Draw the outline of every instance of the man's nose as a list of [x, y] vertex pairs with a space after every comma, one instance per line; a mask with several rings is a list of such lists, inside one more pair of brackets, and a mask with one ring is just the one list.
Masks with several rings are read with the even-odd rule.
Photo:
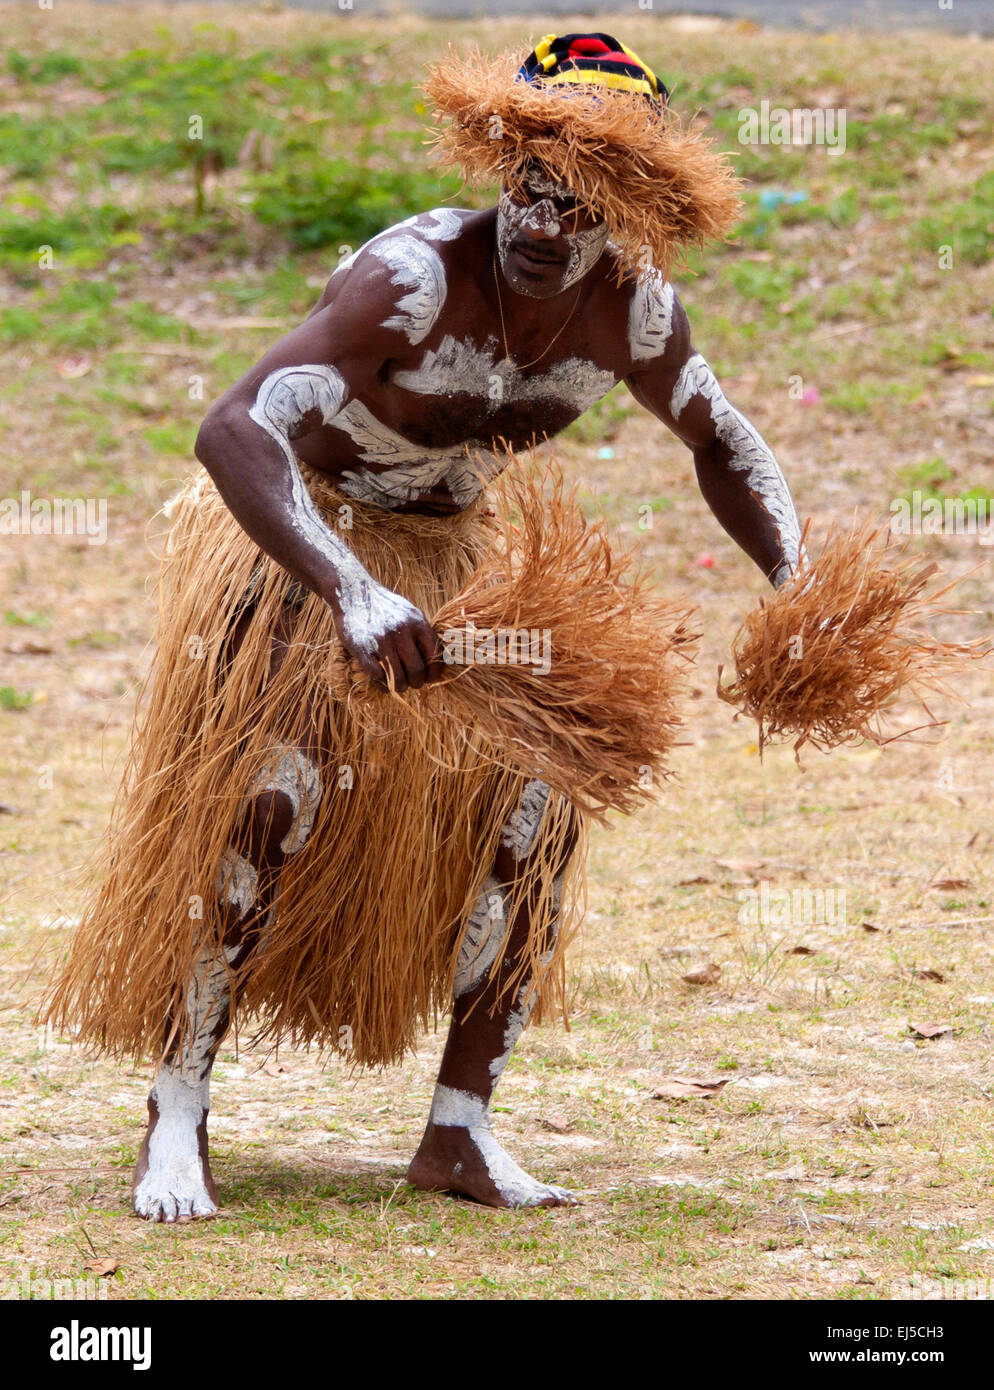
[[560, 220], [555, 205], [551, 199], [545, 199], [531, 206], [522, 222], [522, 228], [527, 231], [529, 235], [540, 238], [554, 239], [560, 235]]

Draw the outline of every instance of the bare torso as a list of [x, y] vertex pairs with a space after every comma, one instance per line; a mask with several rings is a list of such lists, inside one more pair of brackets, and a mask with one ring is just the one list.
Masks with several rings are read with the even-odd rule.
[[[364, 248], [365, 260], [383, 255], [400, 266], [405, 258], [422, 271], [441, 268], [441, 275], [423, 274], [411, 313], [416, 342], [389, 359], [333, 420], [294, 440], [301, 460], [334, 478], [348, 495], [394, 509], [448, 512], [467, 506], [482, 485], [470, 456], [481, 455], [490, 474], [501, 470], [507, 459], [501, 440], [517, 451], [560, 432], [612, 389], [633, 367], [628, 340], [628, 308], [632, 290], [620, 291], [609, 280], [614, 254], [609, 250], [596, 268], [552, 307], [536, 300], [523, 306], [528, 316], [512, 315], [512, 300], [521, 301], [504, 286], [499, 301], [494, 274], [494, 223], [497, 212], [439, 209], [416, 217], [382, 234]], [[332, 305], [359, 269], [354, 256], [335, 272], [315, 312]], [[505, 353], [502, 307], [511, 357]]]

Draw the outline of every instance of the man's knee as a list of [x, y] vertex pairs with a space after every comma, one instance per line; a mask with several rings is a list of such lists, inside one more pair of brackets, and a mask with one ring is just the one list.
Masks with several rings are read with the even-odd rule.
[[245, 804], [247, 823], [245, 827], [255, 864], [279, 864], [283, 857], [298, 853], [309, 839], [321, 800], [322, 790], [320, 771], [316, 761], [300, 748], [285, 746], [276, 749], [267, 765], [260, 771]]
[[246, 827], [252, 859], [259, 865], [278, 863], [284, 854], [282, 847], [292, 829], [294, 821], [294, 805], [289, 795], [284, 791], [269, 790], [259, 792], [252, 796], [248, 804], [248, 822]]
[[579, 840], [580, 820], [575, 808], [543, 782], [536, 779], [525, 785], [519, 804], [502, 830], [495, 860], [495, 872], [500, 881], [508, 883], [528, 870], [536, 855], [545, 854], [553, 874], [558, 875], [564, 872]]

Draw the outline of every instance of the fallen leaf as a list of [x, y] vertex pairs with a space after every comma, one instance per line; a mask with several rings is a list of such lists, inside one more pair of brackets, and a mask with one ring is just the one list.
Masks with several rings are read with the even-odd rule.
[[764, 867], [766, 860], [744, 859], [718, 859], [714, 861], [720, 866], [734, 872], [754, 874]]
[[720, 1094], [731, 1078], [710, 1082], [676, 1078], [665, 1078], [652, 1092], [652, 1099], [663, 1099], [710, 1098]]
[[119, 1262], [110, 1256], [100, 1257], [84, 1263], [83, 1268], [101, 1277], [106, 1277], [115, 1273], [119, 1268]]
[[799, 945], [792, 948], [787, 949], [786, 953], [790, 955], [805, 956], [816, 954], [815, 949], [803, 945]]
[[39, 639], [26, 638], [8, 643], [4, 646], [5, 651], [11, 654], [50, 654], [54, 650], [52, 646]]
[[863, 930], [869, 933], [880, 933], [883, 929], [870, 922], [862, 922], [860, 925]]
[[716, 984], [720, 978], [722, 971], [720, 964], [709, 963], [702, 966], [696, 967], [683, 975], [682, 979], [689, 984], [699, 985]]
[[713, 880], [706, 876], [699, 875], [679, 881], [675, 886], [683, 887], [699, 885], [711, 883]]
[[74, 379], [89, 373], [91, 366], [90, 362], [86, 357], [78, 355], [70, 355], [60, 361], [57, 366], [57, 373], [64, 379]]
[[557, 1133], [564, 1134], [571, 1128], [571, 1121], [560, 1113], [551, 1113], [540, 1118], [540, 1123], [545, 1127]]
[[918, 1024], [910, 1023], [909, 1030], [923, 1038], [934, 1039], [953, 1032], [952, 1025], [928, 1024]]
[[927, 968], [925, 969], [915, 969], [913, 972], [914, 977], [922, 980], [938, 982], [945, 982], [946, 978], [944, 974], [934, 969]]
[[971, 882], [965, 879], [953, 878], [934, 880], [929, 886], [929, 890], [946, 891], [950, 891], [968, 889], [972, 887]]

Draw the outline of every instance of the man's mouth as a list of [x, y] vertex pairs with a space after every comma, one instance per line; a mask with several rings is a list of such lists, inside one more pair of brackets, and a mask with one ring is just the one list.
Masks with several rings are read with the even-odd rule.
[[565, 264], [565, 257], [535, 250], [527, 245], [517, 243], [514, 249], [520, 260], [529, 268], [542, 271], [552, 268], [562, 268]]

